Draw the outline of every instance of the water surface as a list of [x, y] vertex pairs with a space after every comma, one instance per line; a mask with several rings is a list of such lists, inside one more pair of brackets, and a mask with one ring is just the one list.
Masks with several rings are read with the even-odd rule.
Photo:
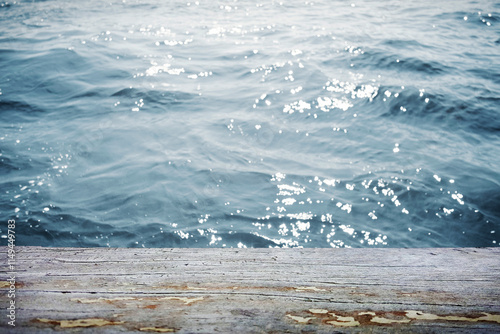
[[494, 1], [353, 1], [105, 1], [46, 1], [9, 1], [0, 3], [0, 180], [0, 235], [6, 239], [8, 219], [16, 219], [17, 245], [140, 247], [436, 247], [497, 246], [500, 221], [500, 59], [500, 5]]

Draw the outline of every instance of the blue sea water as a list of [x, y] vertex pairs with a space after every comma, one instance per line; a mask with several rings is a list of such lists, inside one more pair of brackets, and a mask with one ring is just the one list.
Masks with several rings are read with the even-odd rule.
[[496, 1], [190, 1], [129, 0], [95, 1], [46, 0], [0, 2], [0, 234], [6, 244], [7, 220], [16, 219], [16, 245], [134, 247], [433, 247], [498, 246], [500, 226], [500, 4]]

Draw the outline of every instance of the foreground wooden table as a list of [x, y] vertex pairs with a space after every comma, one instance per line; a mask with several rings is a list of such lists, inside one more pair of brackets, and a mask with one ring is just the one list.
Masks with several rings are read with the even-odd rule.
[[403, 332], [416, 333], [474, 333], [500, 333], [500, 248], [420, 249], [136, 249], [16, 247], [16, 327], [8, 326], [9, 286], [6, 247], [0, 247], [1, 256], [0, 285], [0, 333], [42, 333], [63, 332], [106, 333], [124, 332], [153, 333], [173, 332], [180, 333], [324, 333], [338, 332], [371, 333]]

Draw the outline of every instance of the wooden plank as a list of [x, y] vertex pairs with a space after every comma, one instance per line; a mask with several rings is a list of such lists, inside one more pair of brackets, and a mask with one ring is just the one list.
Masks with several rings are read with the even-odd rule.
[[229, 333], [329, 333], [333, 332], [364, 333], [407, 332], [411, 333], [448, 332], [453, 333], [500, 332], [500, 248], [422, 249], [133, 249], [16, 247], [16, 328], [8, 325], [7, 313], [9, 284], [5, 283], [8, 278], [6, 247], [0, 247], [1, 256], [0, 285], [1, 320], [0, 331], [8, 333], [30, 332], [45, 333], [59, 332], [110, 333], [124, 332]]

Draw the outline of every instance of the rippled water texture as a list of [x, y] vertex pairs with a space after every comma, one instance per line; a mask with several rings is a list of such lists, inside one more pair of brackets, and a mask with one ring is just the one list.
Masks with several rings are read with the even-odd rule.
[[383, 247], [498, 246], [500, 229], [500, 4], [495, 1], [262, 1], [50, 1], [6, 1], [0, 4], [0, 234], [6, 244], [7, 219], [16, 219], [17, 245], [156, 247]]

